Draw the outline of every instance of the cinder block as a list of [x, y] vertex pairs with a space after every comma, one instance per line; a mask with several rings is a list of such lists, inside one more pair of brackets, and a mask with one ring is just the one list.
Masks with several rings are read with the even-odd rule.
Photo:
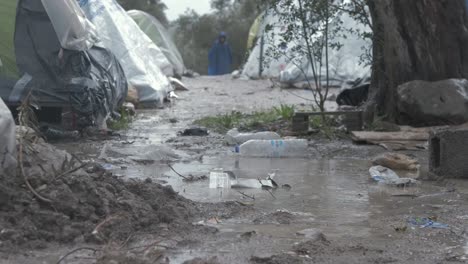
[[297, 133], [305, 133], [308, 131], [309, 127], [309, 114], [305, 113], [295, 113], [292, 119], [292, 130]]
[[443, 130], [431, 133], [429, 145], [430, 156], [429, 165], [430, 172], [441, 177], [448, 178], [463, 178], [468, 179], [468, 129], [454, 129], [452, 130]]

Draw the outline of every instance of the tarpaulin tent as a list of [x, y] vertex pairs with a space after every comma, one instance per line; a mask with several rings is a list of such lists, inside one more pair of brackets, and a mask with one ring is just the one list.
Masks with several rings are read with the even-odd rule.
[[176, 74], [180, 76], [184, 74], [185, 70], [183, 59], [180, 53], [167, 30], [156, 18], [149, 14], [145, 12], [137, 10], [131, 10], [127, 12], [135, 21], [144, 33], [161, 49], [165, 56], [169, 61], [172, 65]]
[[0, 75], [11, 77], [17, 77], [17, 70], [14, 51], [14, 45], [13, 41], [15, 28], [15, 21], [17, 0], [2, 0], [0, 3]]
[[129, 82], [138, 92], [139, 103], [147, 104], [161, 104], [172, 90], [170, 83], [166, 75], [173, 75], [173, 68], [163, 53], [143, 31], [139, 27], [135, 22], [115, 0], [80, 0], [79, 4], [84, 11], [87, 17], [96, 27], [101, 40], [98, 44], [111, 50], [119, 60], [124, 70]]
[[[329, 48], [329, 80], [330, 86], [349, 88], [348, 83], [357, 79], [367, 79], [370, 75], [370, 66], [364, 65], [360, 62], [360, 58], [363, 53], [363, 47], [368, 47], [372, 44], [356, 34], [350, 33], [340, 34], [332, 40], [342, 45], [340, 49]], [[308, 59], [303, 57], [299, 67], [294, 63], [289, 63], [285, 70], [280, 73], [280, 82], [285, 83], [295, 83], [305, 81], [306, 79], [313, 80], [313, 72]], [[339, 22], [330, 23], [334, 27], [336, 23], [342, 23], [347, 28], [351, 28], [355, 31], [360, 32], [371, 32], [370, 27], [358, 22], [350, 16], [346, 11], [339, 15]], [[321, 82], [326, 83], [326, 69], [324, 65], [320, 70]], [[334, 31], [333, 27], [329, 30]]]
[[[289, 43], [283, 44], [280, 35], [288, 28], [279, 19], [274, 9], [269, 9], [263, 18], [257, 38], [257, 42], [244, 68], [243, 74], [248, 77], [253, 78], [265, 77], [270, 78], [278, 78], [283, 83], [295, 83], [305, 81], [307, 76], [308, 80], [313, 80], [313, 76], [309, 61], [306, 57], [299, 57], [293, 50]], [[343, 86], [350, 80], [354, 80], [360, 78], [365, 78], [370, 75], [370, 67], [360, 64], [360, 57], [363, 52], [361, 48], [372, 45], [355, 34], [350, 33], [345, 36], [338, 36], [333, 42], [338, 42], [343, 46], [338, 50], [329, 48], [329, 63], [331, 86]], [[351, 28], [355, 31], [370, 32], [368, 27], [356, 21], [345, 12], [341, 12], [332, 22], [330, 31], [333, 31], [333, 26], [342, 22], [345, 28]], [[283, 50], [280, 55], [274, 57], [266, 51], [272, 46], [276, 48], [281, 47]], [[322, 77], [321, 81], [325, 82], [325, 66], [318, 71]], [[272, 32], [265, 32], [266, 25], [273, 25]]]
[[123, 71], [118, 61], [110, 51], [103, 48], [92, 46], [94, 36], [92, 26], [86, 19], [74, 0], [62, 0], [60, 5], [54, 0], [19, 0], [17, 11], [14, 42], [17, 63], [22, 78], [13, 86], [11, 91], [2, 90], [2, 96], [7, 103], [11, 105], [20, 104], [27, 96], [34, 105], [41, 107], [53, 107], [69, 109], [77, 118], [77, 125], [87, 126], [91, 125], [104, 126], [106, 118], [111, 115], [118, 116], [118, 108], [122, 105], [127, 94], [128, 85]]
[[247, 50], [251, 50], [253, 48], [259, 34], [260, 29], [263, 19], [263, 15], [264, 14], [260, 15], [256, 18], [249, 31], [249, 34], [247, 44]]
[[16, 138], [15, 134], [16, 128], [15, 123], [9, 109], [0, 98], [0, 175], [8, 174], [12, 172], [16, 167]]
[[[287, 28], [274, 13], [273, 10], [267, 10], [261, 17], [262, 21], [255, 23], [259, 23], [258, 30], [257, 40], [244, 67], [242, 74], [250, 78], [256, 79], [262, 77], [275, 77], [279, 78], [281, 71], [285, 69], [289, 61], [288, 56], [281, 56], [275, 57], [267, 56], [267, 51], [271, 46], [279, 47], [282, 43], [280, 38], [276, 37], [288, 29]], [[290, 47], [284, 45], [283, 50], [285, 54], [291, 54]], [[267, 25], [273, 25], [272, 32], [266, 32]]]

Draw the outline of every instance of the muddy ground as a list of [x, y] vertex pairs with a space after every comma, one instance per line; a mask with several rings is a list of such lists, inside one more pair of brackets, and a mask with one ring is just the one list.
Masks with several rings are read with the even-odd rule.
[[[51, 142], [53, 146], [34, 142], [35, 155], [27, 155], [25, 169], [31, 184], [46, 201], [34, 196], [21, 178], [0, 181], [6, 183], [0, 187], [0, 263], [55, 263], [75, 249], [81, 249], [67, 256], [61, 263], [449, 263], [466, 262], [468, 257], [468, 183], [464, 181], [422, 181], [414, 187], [400, 188], [378, 185], [370, 180], [368, 171], [373, 157], [387, 151], [379, 146], [355, 145], [347, 137], [332, 140], [313, 135], [309, 141], [309, 157], [289, 159], [244, 158], [233, 152], [234, 148], [225, 144], [223, 135], [212, 132], [208, 136], [180, 137], [177, 133], [191, 126], [195, 119], [233, 111], [248, 112], [264, 110], [282, 104], [294, 104], [306, 109], [310, 106], [312, 95], [305, 90], [282, 90], [270, 81], [254, 81], [232, 80], [228, 77], [185, 79], [190, 91], [177, 93], [180, 97], [163, 109], [139, 111], [129, 129], [112, 136], [93, 137], [75, 141]], [[206, 177], [213, 168], [224, 168], [243, 178], [265, 178], [271, 171], [276, 171], [278, 184], [285, 187], [270, 191], [253, 189], [241, 190], [209, 190]], [[419, 173], [400, 173], [410, 177], [426, 176], [427, 150], [401, 152], [416, 157], [423, 167]], [[446, 224], [448, 228], [419, 227], [409, 223], [409, 219], [425, 217]], [[65, 173], [83, 163], [88, 165], [72, 173]], [[185, 177], [193, 177], [195, 181], [185, 181], [174, 170]], [[75, 158], [55, 148], [72, 153]], [[329, 101], [328, 108], [333, 109], [334, 103]]]

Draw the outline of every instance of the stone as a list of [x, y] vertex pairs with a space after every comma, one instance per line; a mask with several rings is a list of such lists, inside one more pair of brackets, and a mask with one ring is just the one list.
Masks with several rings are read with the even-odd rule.
[[399, 86], [397, 89], [397, 109], [400, 116], [399, 119], [400, 123], [417, 126], [459, 125], [468, 122], [468, 80], [464, 79], [450, 79], [435, 82], [419, 81], [412, 81]]
[[468, 149], [465, 147], [468, 146], [468, 129], [463, 128], [461, 129], [450, 129], [433, 132], [430, 137], [429, 144], [430, 157], [429, 164], [429, 168], [431, 173], [444, 178], [463, 178], [468, 179], [468, 164], [467, 160], [468, 154]]

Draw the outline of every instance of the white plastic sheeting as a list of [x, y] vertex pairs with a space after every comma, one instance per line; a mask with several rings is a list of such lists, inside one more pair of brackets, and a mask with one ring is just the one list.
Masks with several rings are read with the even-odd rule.
[[[335, 38], [333, 41], [342, 44], [342, 47], [338, 50], [329, 48], [329, 76], [330, 86], [346, 88], [347, 82], [349, 81], [353, 81], [359, 78], [365, 79], [370, 76], [370, 66], [364, 65], [360, 62], [360, 58], [364, 51], [363, 51], [362, 47], [370, 47], [371, 43], [354, 34], [349, 33]], [[306, 81], [306, 75], [308, 80], [313, 80], [314, 77], [313, 72], [308, 59], [304, 58], [301, 64], [301, 68], [297, 67], [294, 63], [290, 63], [280, 75], [280, 82], [285, 83], [294, 83]], [[341, 14], [340, 19], [343, 23], [344, 27], [363, 32], [370, 32], [371, 30], [365, 25], [354, 20], [348, 13], [345, 12]], [[322, 84], [326, 83], [326, 69], [324, 65], [321, 70], [320, 75]]]
[[[248, 59], [243, 71], [243, 75], [252, 78], [259, 78], [261, 63], [263, 69], [261, 77], [268, 78], [279, 78], [281, 83], [295, 83], [305, 81], [306, 77], [310, 80], [314, 79], [308, 58], [301, 58], [297, 59], [297, 55], [291, 51], [291, 45], [284, 46], [283, 55], [276, 57], [267, 56], [267, 51], [271, 46], [278, 47], [282, 44], [280, 35], [288, 28], [278, 20], [279, 19], [273, 10], [269, 10], [265, 16], [259, 30], [257, 42]], [[360, 57], [363, 52], [362, 47], [372, 45], [354, 34], [346, 34], [346, 37], [341, 36], [332, 40], [343, 45], [340, 50], [329, 49], [329, 63], [331, 86], [343, 86], [347, 81], [359, 78], [364, 78], [370, 75], [370, 67], [360, 64]], [[368, 27], [357, 22], [346, 13], [343, 12], [340, 17], [344, 27], [367, 32], [371, 31]], [[324, 66], [320, 70], [322, 77], [321, 81], [325, 82], [326, 70]], [[265, 32], [266, 25], [273, 25], [273, 32]], [[263, 49], [262, 46], [262, 34], [263, 36]], [[293, 63], [290, 58], [295, 58]], [[300, 64], [300, 68], [295, 65]]]
[[152, 41], [139, 27], [120, 5], [114, 0], [79, 0], [80, 5], [87, 17], [96, 26], [101, 42], [96, 44], [111, 50], [118, 59], [124, 70], [129, 83], [138, 90], [139, 103], [151, 103], [153, 102], [162, 103], [163, 99], [167, 97], [172, 88], [168, 79], [165, 75], [173, 75], [173, 70], [172, 66], [162, 52]]
[[[280, 56], [275, 58], [266, 56], [266, 53], [269, 48], [273, 46], [277, 47], [281, 45], [281, 39], [277, 37], [272, 38], [272, 35], [277, 36], [287, 30], [287, 27], [280, 22], [278, 17], [270, 10], [264, 16], [263, 20], [260, 25], [257, 42], [253, 49], [243, 70], [242, 74], [250, 78], [256, 79], [260, 77], [278, 77], [280, 76], [281, 71], [285, 70], [289, 62], [288, 56]], [[272, 32], [265, 32], [266, 25], [272, 25], [273, 27]], [[289, 50], [291, 47], [284, 47], [284, 53], [293, 55]], [[262, 76], [260, 76], [260, 68], [262, 73]], [[263, 43], [262, 40], [262, 35], [263, 37]]]
[[97, 40], [96, 31], [93, 24], [88, 20], [78, 4], [75, 0], [64, 0], [60, 1], [54, 0], [41, 0], [44, 7], [52, 23], [61, 45], [65, 49], [82, 51], [80, 50], [86, 50], [92, 47]]
[[0, 98], [0, 175], [7, 174], [11, 173], [16, 167], [17, 162], [16, 159], [16, 138], [15, 134], [16, 128], [13, 118], [10, 111]]
[[182, 56], [174, 43], [167, 30], [156, 18], [145, 12], [137, 10], [131, 10], [127, 12], [135, 21], [141, 29], [162, 51], [166, 57], [172, 65], [175, 73], [179, 75], [183, 75], [185, 71], [185, 68]]

